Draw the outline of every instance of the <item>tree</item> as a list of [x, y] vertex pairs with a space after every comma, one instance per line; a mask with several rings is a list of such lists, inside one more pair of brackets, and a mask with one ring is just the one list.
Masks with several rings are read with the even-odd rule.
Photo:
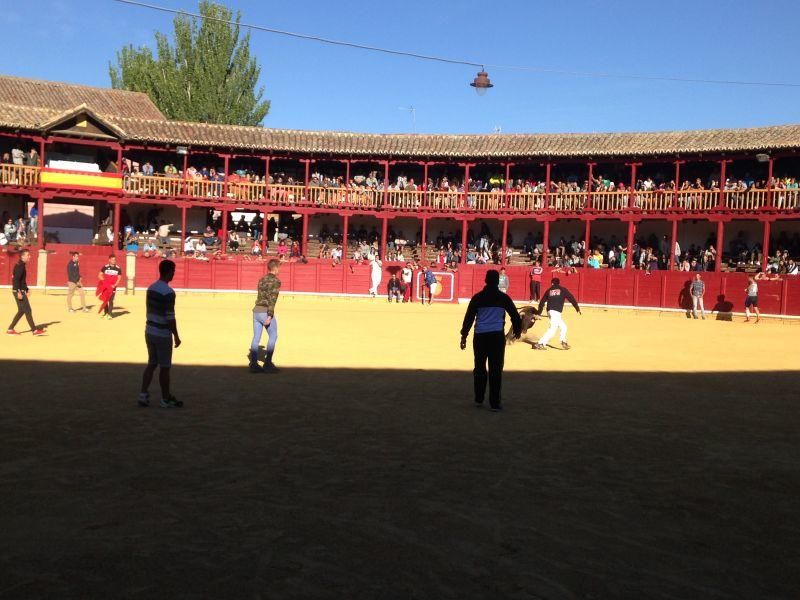
[[261, 68], [250, 52], [250, 33], [240, 37], [240, 14], [238, 10], [234, 21], [232, 10], [208, 0], [202, 0], [198, 6], [202, 19], [181, 15], [175, 16], [173, 40], [161, 32], [155, 32], [155, 53], [147, 46], [136, 48], [129, 44], [117, 51], [117, 65], [109, 64], [110, 77], [113, 88], [147, 93], [159, 109], [170, 119], [214, 123], [259, 126], [270, 109], [270, 102], [263, 99], [263, 87], [256, 88]]

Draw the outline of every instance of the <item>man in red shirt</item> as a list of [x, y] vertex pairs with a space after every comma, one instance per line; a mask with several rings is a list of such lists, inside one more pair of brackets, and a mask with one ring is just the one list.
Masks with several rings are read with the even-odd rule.
[[534, 261], [533, 266], [530, 272], [530, 298], [531, 302], [538, 302], [540, 298], [540, 291], [543, 269], [538, 261]]

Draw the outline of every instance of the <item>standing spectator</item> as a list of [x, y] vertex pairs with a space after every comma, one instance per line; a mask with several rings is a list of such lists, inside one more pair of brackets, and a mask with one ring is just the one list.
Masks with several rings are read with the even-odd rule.
[[168, 224], [163, 220], [161, 220], [157, 231], [159, 244], [163, 246], [170, 246], [170, 229], [172, 226], [172, 224]]
[[704, 301], [705, 285], [699, 272], [697, 273], [691, 284], [690, 289], [692, 300], [692, 314], [694, 319], [697, 319], [697, 308], [700, 307], [701, 315], [702, 319], [705, 320], [704, 307]]
[[382, 263], [376, 254], [371, 256], [370, 265], [370, 270], [371, 286], [369, 290], [370, 296], [376, 297], [382, 276]]
[[401, 282], [403, 294], [403, 303], [410, 302], [412, 301], [412, 290], [413, 270], [410, 263], [406, 263], [401, 272]]
[[102, 267], [98, 275], [99, 282], [96, 290], [96, 294], [101, 301], [101, 305], [99, 311], [108, 320], [113, 319], [113, 312], [115, 295], [117, 287], [121, 280], [121, 269], [116, 263], [116, 258], [114, 254], [110, 254], [108, 263]]
[[507, 294], [509, 287], [509, 279], [506, 273], [506, 269], [501, 267], [500, 271], [498, 288], [502, 293]]
[[473, 339], [474, 361], [474, 401], [479, 407], [483, 404], [487, 383], [487, 361], [488, 365], [489, 400], [492, 412], [502, 411], [501, 396], [502, 371], [504, 363], [505, 343], [505, 312], [511, 318], [514, 337], [520, 338], [522, 327], [521, 318], [512, 300], [498, 289], [499, 272], [493, 269], [486, 272], [484, 289], [471, 299], [462, 325], [460, 347], [463, 351], [466, 347], [468, 333], [475, 322], [475, 330]]
[[538, 302], [540, 298], [540, 291], [543, 269], [538, 261], [534, 261], [530, 274], [530, 302]]
[[67, 266], [68, 283], [67, 300], [68, 309], [70, 313], [74, 313], [72, 301], [74, 295], [77, 290], [80, 298], [82, 312], [89, 312], [86, 306], [85, 295], [79, 264], [79, 252], [71, 252], [71, 260]]
[[748, 285], [746, 289], [745, 311], [746, 317], [745, 322], [750, 322], [750, 308], [752, 307], [756, 316], [755, 322], [758, 323], [760, 319], [760, 315], [758, 305], [758, 286], [755, 280], [751, 275], [748, 279]]
[[[278, 299], [281, 283], [278, 275], [280, 268], [280, 261], [272, 258], [267, 265], [268, 273], [260, 279], [258, 283], [256, 304], [253, 309], [253, 335], [248, 356], [250, 372], [278, 373], [279, 369], [273, 364], [273, 356], [278, 337], [278, 327], [275, 315], [275, 307]], [[258, 363], [258, 352], [261, 337], [264, 329], [267, 331], [268, 339], [264, 364], [262, 369]]]
[[148, 353], [148, 361], [142, 379], [142, 385], [138, 400], [139, 405], [145, 407], [150, 403], [149, 387], [156, 368], [160, 368], [159, 379], [162, 395], [160, 406], [164, 408], [179, 408], [183, 406], [183, 402], [175, 398], [170, 392], [171, 378], [171, 368], [173, 344], [176, 349], [182, 344], [178, 333], [175, 312], [175, 292], [169, 285], [175, 274], [175, 263], [170, 260], [162, 260], [159, 265], [159, 280], [149, 286], [147, 291], [145, 340]]
[[23, 165], [25, 161], [25, 154], [23, 150], [16, 146], [14, 146], [11, 151], [12, 159], [12, 163], [15, 165]]
[[388, 301], [390, 304], [393, 298], [395, 299], [396, 303], [400, 303], [401, 293], [401, 283], [398, 279], [396, 274], [393, 272], [387, 285], [388, 295]]
[[532, 348], [533, 349], [543, 350], [547, 349], [547, 344], [555, 333], [556, 329], [560, 329], [560, 339], [562, 348], [567, 350], [571, 347], [567, 342], [566, 338], [567, 332], [567, 327], [562, 318], [562, 314], [565, 300], [569, 301], [580, 316], [581, 312], [577, 302], [573, 295], [565, 288], [561, 286], [559, 278], [553, 278], [551, 285], [545, 292], [539, 304], [538, 311], [540, 316], [546, 303], [550, 320], [550, 325], [546, 332]]
[[30, 252], [27, 250], [22, 250], [19, 255], [19, 260], [13, 269], [12, 284], [12, 292], [17, 308], [17, 312], [7, 330], [7, 334], [12, 335], [20, 335], [14, 328], [24, 315], [32, 333], [35, 336], [43, 335], [45, 332], [43, 328], [37, 328], [32, 316], [32, 310], [28, 299], [29, 291], [26, 277], [27, 275], [26, 266], [30, 258]]
[[425, 297], [427, 291], [428, 301], [428, 305], [432, 305], [432, 300], [434, 293], [434, 286], [437, 285], [437, 279], [432, 270], [428, 266], [423, 266], [423, 285], [421, 297], [423, 306], [425, 303]]
[[30, 228], [31, 239], [38, 239], [38, 206], [34, 203], [31, 208], [29, 212], [30, 225], [29, 230]]

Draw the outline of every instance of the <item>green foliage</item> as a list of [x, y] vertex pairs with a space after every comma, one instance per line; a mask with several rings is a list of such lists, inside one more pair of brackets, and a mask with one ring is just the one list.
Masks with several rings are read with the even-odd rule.
[[[208, 0], [202, 0], [198, 8], [203, 19], [179, 15], [174, 20], [173, 40], [161, 32], [155, 32], [155, 55], [149, 47], [125, 46], [117, 52], [117, 65], [109, 64], [112, 88], [146, 92], [164, 115], [171, 119], [212, 123], [259, 126], [269, 111], [270, 101], [262, 100], [264, 89], [256, 87], [261, 70], [255, 58], [250, 53], [250, 33], [240, 37], [240, 13], [233, 19], [232, 10]], [[223, 22], [233, 20], [235, 24]]]

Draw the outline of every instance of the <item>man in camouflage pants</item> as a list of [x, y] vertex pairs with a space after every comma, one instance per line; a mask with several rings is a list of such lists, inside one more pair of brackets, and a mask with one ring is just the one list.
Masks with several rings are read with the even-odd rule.
[[[279, 369], [274, 364], [272, 359], [278, 336], [277, 320], [274, 313], [281, 284], [278, 274], [280, 267], [280, 260], [273, 259], [268, 262], [267, 268], [268, 273], [258, 281], [257, 298], [253, 311], [253, 328], [254, 332], [249, 353], [249, 367], [251, 372], [278, 373]], [[266, 350], [266, 355], [263, 368], [258, 365], [258, 351], [263, 329], [267, 331], [268, 339]]]

